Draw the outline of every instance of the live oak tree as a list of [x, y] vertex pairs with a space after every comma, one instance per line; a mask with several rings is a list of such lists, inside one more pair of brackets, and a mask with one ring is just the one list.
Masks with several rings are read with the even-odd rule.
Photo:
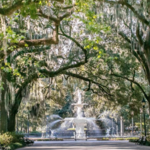
[[[107, 50], [115, 48], [116, 49], [126, 49], [128, 53], [133, 54], [133, 55], [141, 65], [146, 77], [148, 84], [144, 89], [141, 83], [133, 79], [132, 73], [134, 74], [132, 71], [131, 74], [116, 74], [112, 73], [113, 76], [121, 78], [133, 83], [134, 85], [138, 86], [141, 91], [147, 100], [149, 105], [149, 112], [150, 110], [149, 81], [149, 70], [150, 66], [149, 61], [150, 56], [149, 55], [149, 40], [150, 42], [149, 35], [149, 14], [150, 16], [149, 10], [150, 0], [140, 1], [132, 0], [134, 1], [122, 0], [96, 0], [91, 5], [92, 12], [90, 12], [86, 13], [86, 17], [85, 18], [81, 17], [78, 17], [86, 26], [89, 32], [95, 32], [95, 34], [99, 34], [99, 36], [103, 39], [102, 42], [106, 46], [96, 48], [95, 46], [95, 49], [103, 49]], [[109, 40], [110, 35], [102, 34], [99, 30], [98, 25], [100, 28], [100, 26], [102, 22], [104, 22], [108, 24], [111, 28], [111, 32], [114, 39]], [[87, 1], [83, 3], [79, 0], [78, 1], [78, 3], [81, 7], [79, 11], [83, 9], [84, 11], [84, 6], [85, 6], [92, 1]], [[86, 21], [88, 20], [93, 12], [95, 15], [90, 23]], [[141, 77], [142, 75], [143, 77], [142, 72], [139, 66], [139, 70], [141, 73]], [[95, 29], [92, 27], [97, 27], [97, 30], [93, 30]], [[116, 45], [114, 46], [112, 48], [112, 45]], [[90, 44], [87, 46], [90, 47]]]
[[[148, 0], [140, 1], [132, 0], [134, 1], [122, 0], [114, 0], [116, 1], [108, 0], [99, 0], [97, 1], [99, 5], [96, 6], [97, 12], [98, 13], [100, 12], [104, 14], [103, 19], [112, 27], [112, 31], [117, 33], [119, 37], [123, 37], [125, 44], [126, 42], [126, 47], [130, 52], [140, 63], [142, 67], [149, 86], [150, 84], [150, 65], [149, 61], [150, 55], [150, 44], [149, 46], [150, 38], [149, 20], [150, 16], [150, 1]], [[145, 90], [143, 90], [137, 82], [131, 79], [131, 77], [126, 77], [122, 75], [116, 75], [116, 77], [122, 77], [127, 80], [132, 82], [138, 86], [139, 86], [149, 104], [149, 112], [150, 110], [150, 96], [149, 89]]]
[[26, 131], [26, 133], [29, 126], [30, 130], [31, 131], [35, 131], [40, 127], [41, 129], [41, 126], [45, 126], [46, 122], [46, 117], [47, 115], [56, 114], [60, 114], [55, 112], [65, 106], [67, 101], [66, 102], [66, 97], [67, 93], [69, 90], [69, 85], [68, 87], [63, 85], [64, 84], [62, 76], [58, 76], [58, 77], [46, 79], [44, 78], [35, 80], [37, 81], [32, 81], [26, 88], [27, 92], [23, 95], [22, 101], [19, 108], [17, 115], [16, 123], [16, 127], [17, 131], [21, 132]]
[[[98, 14], [102, 13], [104, 12], [103, 11], [96, 13], [95, 14], [95, 10], [93, 7], [93, 13], [89, 11], [84, 17], [76, 16], [76, 18], [77, 18], [85, 24], [87, 30], [82, 31], [78, 27], [78, 30], [80, 30], [80, 35], [81, 37], [83, 32], [84, 33], [90, 34], [89, 36], [91, 40], [87, 39], [85, 43], [85, 48], [93, 48], [93, 50], [98, 50], [98, 52], [101, 56], [102, 50], [102, 49], [109, 53], [110, 50], [117, 54], [114, 55], [109, 58], [113, 57], [108, 66], [108, 72], [107, 69], [103, 69], [103, 71], [101, 71], [102, 76], [105, 77], [106, 81], [107, 81], [105, 86], [104, 82], [94, 81], [96, 80], [100, 74], [99, 72], [94, 78], [91, 78], [91, 77], [97, 65], [96, 64], [98, 63], [103, 66], [106, 66], [100, 62], [95, 62], [93, 66], [94, 66], [93, 72], [91, 70], [93, 69], [89, 68], [90, 72], [89, 74], [85, 73], [85, 70], [83, 70], [83, 73], [79, 72], [73, 73], [75, 72], [66, 72], [66, 75], [70, 76], [84, 80], [89, 83], [89, 88], [86, 88], [97, 94], [104, 94], [104, 92], [106, 96], [110, 96], [110, 93], [114, 93], [118, 94], [117, 99], [118, 103], [124, 105], [129, 104], [131, 108], [134, 109], [137, 115], [140, 111], [139, 110], [143, 93], [145, 97], [146, 97], [149, 92], [149, 87], [146, 80], [145, 79], [143, 71], [141, 68], [140, 63], [142, 62], [137, 62], [137, 59], [134, 58], [136, 57], [130, 56], [132, 47], [122, 38], [120, 40], [120, 36], [119, 27], [113, 25], [115, 24], [111, 22], [112, 17], [108, 18], [104, 14], [104, 16]], [[109, 34], [109, 35], [101, 33], [97, 26], [103, 22], [107, 23], [106, 22], [111, 26], [112, 26], [112, 30], [114, 33]], [[109, 88], [109, 84], [107, 84], [111, 78], [113, 82], [113, 84], [117, 84], [118, 89], [113, 88]], [[121, 54], [124, 59], [120, 61], [118, 61], [118, 66], [113, 65], [114, 61], [112, 60], [116, 59], [117, 62], [118, 56], [120, 57]], [[63, 33], [65, 37], [72, 38], [67, 35], [68, 34]], [[99, 10], [101, 5], [96, 5], [97, 9]], [[87, 5], [83, 3], [83, 7], [81, 4], [81, 8], [84, 9], [84, 5]], [[113, 97], [109, 98], [108, 99], [113, 101]], [[98, 34], [100, 38], [96, 39], [95, 39], [96, 38]], [[106, 12], [105, 5], [102, 10], [105, 9]], [[92, 37], [93, 32], [96, 33]], [[109, 73], [109, 78], [106, 78]], [[116, 22], [116, 18], [114, 18], [115, 23]], [[121, 80], [125, 78], [125, 81]], [[101, 43], [101, 40], [103, 44], [98, 44]], [[126, 91], [123, 95], [121, 94]], [[91, 4], [91, 8], [92, 10], [92, 6]], [[135, 107], [133, 108], [133, 104]], [[112, 9], [116, 9], [116, 6], [115, 8]], [[86, 20], [89, 19], [88, 21]], [[119, 50], [121, 51], [116, 51]], [[127, 57], [125, 56], [128, 55]]]
[[[118, 40], [119, 36], [118, 36], [117, 32], [113, 34], [111, 33], [106, 34], [106, 33], [103, 34], [100, 29], [103, 24], [103, 22], [108, 23], [109, 19], [108, 21], [106, 17], [103, 19], [102, 15], [98, 12], [97, 11], [98, 8], [99, 10], [101, 5], [96, 5], [92, 3], [94, 5], [90, 5], [90, 10], [88, 6], [88, 4], [92, 1], [85, 1], [82, 4], [80, 0], [76, 5], [81, 5], [79, 10], [77, 11], [81, 12], [85, 11], [85, 16], [76, 15], [75, 17], [80, 21], [82, 21], [86, 28], [86, 30], [82, 28], [78, 28], [78, 33], [79, 31], [80, 35], [79, 39], [82, 39], [82, 33], [84, 34], [84, 38], [86, 34], [90, 38], [85, 38], [84, 42], [85, 48], [91, 48], [96, 52], [94, 53], [99, 53], [99, 59], [101, 56], [100, 57], [104, 50], [104, 55], [108, 53], [108, 56], [106, 56], [106, 59], [110, 59], [109, 63], [107, 67], [101, 71], [102, 75], [106, 77], [109, 72], [112, 76], [113, 75], [111, 71], [112, 71], [111, 66], [115, 69], [115, 65], [114, 67], [113, 64], [113, 60], [118, 59], [118, 56], [121, 57], [120, 55], [124, 55], [122, 57], [127, 57], [123, 59], [125, 60], [121, 60], [122, 62], [116, 66], [116, 70], [119, 70], [121, 73], [121, 66], [120, 68], [121, 64], [125, 70], [122, 70], [122, 74], [126, 74], [124, 73], [127, 72], [126, 76], [133, 76], [134, 68], [137, 72], [139, 65], [134, 58], [130, 57], [130, 52], [127, 51], [129, 47], [124, 41], [124, 39]], [[81, 73], [77, 74], [66, 73], [69, 75], [74, 75], [74, 77], [79, 77], [84, 80], [84, 79], [88, 82], [92, 82], [89, 78], [91, 73], [92, 75], [92, 71], [87, 75], [87, 78], [78, 75]], [[91, 61], [91, 65], [92, 63], [95, 69], [98, 62]], [[99, 65], [100, 66], [101, 65], [105, 68], [103, 63], [100, 60]], [[67, 34], [63, 32], [63, 35], [71, 39]], [[130, 59], [131, 63], [126, 63], [125, 61], [127, 60]], [[104, 28], [109, 31], [109, 27], [107, 26]], [[102, 87], [100, 89], [108, 94]], [[84, 6], [85, 6], [89, 9], [87, 11]], [[72, 23], [67, 23], [71, 26]], [[111, 55], [109, 53], [113, 53], [112, 52], [115, 54]], [[91, 56], [96, 54], [92, 53]], [[106, 72], [108, 67], [108, 72], [104, 73]], [[105, 88], [108, 89], [107, 85]], [[112, 61], [111, 60], [111, 56], [112, 58], [113, 56]], [[139, 72], [141, 71], [139, 68]], [[125, 53], [125, 55], [122, 54]], [[127, 66], [124, 65], [129, 65]]]
[[[119, 82], [118, 90], [117, 88], [115, 92], [115, 77], [111, 77], [113, 72], [109, 72], [111, 62], [106, 64], [104, 60], [96, 61], [92, 61], [92, 57], [95, 56], [101, 57], [103, 51], [108, 49], [109, 37], [107, 40], [105, 34], [110, 32], [110, 25], [112, 30], [128, 42], [119, 42], [120, 47], [124, 45], [126, 49], [130, 50], [143, 65], [143, 67], [148, 80], [149, 79], [148, 74], [149, 67], [148, 58], [148, 38], [146, 38], [145, 33], [149, 33], [149, 31], [145, 32], [145, 27], [149, 28], [147, 15], [148, 3], [143, 3], [143, 9], [138, 11], [133, 7], [132, 2], [122, 1], [112, 1], [106, 0], [97, 2], [90, 0], [82, 1], [78, 0], [74, 3], [68, 1], [58, 0], [49, 1], [31, 0], [26, 1], [18, 0], [14, 1], [10, 0], [1, 2], [0, 15], [1, 13], [1, 31], [0, 36], [1, 40], [0, 44], [1, 52], [0, 51], [1, 68], [0, 72], [1, 76], [1, 131], [15, 131], [15, 117], [18, 111], [21, 102], [24, 95], [28, 95], [28, 86], [31, 85], [39, 78], [52, 78], [61, 74], [83, 80], [87, 82], [88, 86], [86, 90], [92, 91], [93, 93], [101, 95], [110, 100], [112, 95], [118, 92], [118, 103], [127, 103], [127, 101], [121, 101], [121, 91], [129, 91], [124, 94], [126, 97], [128, 92], [132, 95], [128, 84], [124, 82]], [[129, 15], [119, 28], [118, 23], [122, 17], [120, 16], [125, 14], [126, 11]], [[133, 78], [135, 74], [133, 70], [126, 76]], [[141, 87], [135, 80], [125, 77], [131, 82]], [[98, 2], [103, 2], [110, 3], [112, 7], [106, 4], [100, 9], [102, 5]], [[80, 66], [84, 71], [81, 75], [80, 69], [72, 69]], [[134, 87], [133, 98], [137, 93], [138, 89]], [[140, 88], [148, 100], [149, 96], [145, 91]], [[103, 63], [104, 68], [96, 66], [97, 63]], [[139, 21], [136, 31], [136, 36], [135, 33], [136, 21]], [[107, 79], [99, 78], [98, 75], [104, 77], [104, 73]], [[113, 9], [108, 13], [103, 13], [109, 9]], [[89, 62], [86, 69], [84, 70], [84, 65]], [[134, 5], [137, 6], [140, 4], [135, 1]], [[35, 88], [34, 86], [29, 86], [31, 87], [30, 91]], [[120, 11], [119, 7], [123, 7], [124, 8]], [[126, 29], [124, 34], [122, 29]], [[94, 67], [95, 71], [91, 72]], [[109, 82], [111, 78], [112, 83]], [[115, 95], [114, 102], [116, 102]], [[118, 42], [119, 40], [112, 41]], [[108, 14], [103, 16], [102, 14]]]
[[[98, 95], [99, 99], [104, 98], [106, 102], [106, 105], [111, 103], [116, 105], [117, 106], [131, 105], [131, 103], [134, 103], [134, 108], [131, 109], [135, 109], [137, 113], [140, 109], [139, 104], [141, 103], [142, 93], [139, 87], [132, 84], [132, 82], [125, 80], [121, 78], [117, 78], [112, 74], [121, 74], [132, 77], [132, 78], [136, 83], [137, 79], [142, 81], [140, 82], [139, 83], [144, 90], [146, 90], [147, 85], [146, 87], [147, 82], [143, 83], [144, 80], [141, 80], [143, 78], [144, 75], [141, 76], [141, 72], [139, 70], [140, 65], [132, 58], [131, 60], [130, 56], [126, 56], [124, 55], [119, 57], [119, 55], [115, 60], [114, 57], [116, 57], [119, 53], [118, 51], [114, 53], [110, 51], [108, 52], [107, 50], [107, 53], [102, 54], [101, 58], [99, 58], [95, 60], [90, 60], [84, 67], [80, 67], [80, 71], [75, 69], [72, 73], [71, 71], [66, 71], [64, 74], [83, 80], [88, 84], [86, 90]], [[92, 106], [92, 102], [91, 100], [91, 104]], [[127, 62], [130, 61], [130, 63]]]
[[[58, 2], [64, 3], [61, 0], [49, 1], [30, 0], [26, 1], [20, 0], [12, 1], [7, 1], [1, 1], [0, 5], [1, 5], [0, 11], [1, 17], [0, 26], [1, 30], [0, 36], [1, 40], [0, 45], [1, 50], [0, 55], [1, 66], [0, 67], [1, 89], [0, 93], [1, 99], [1, 132], [11, 131], [15, 131], [15, 117], [16, 115], [23, 96], [22, 95], [25, 91], [26, 86], [32, 81], [42, 76], [42, 75], [45, 70], [41, 67], [47, 65], [46, 60], [42, 60], [43, 56], [47, 56], [47, 61], [51, 56], [53, 57], [53, 53], [49, 47], [53, 44], [58, 44], [59, 39], [58, 36], [58, 29], [61, 21], [65, 18], [69, 17], [72, 13], [74, 9], [73, 6], [62, 5]], [[74, 61], [73, 58], [70, 60], [55, 62], [59, 64], [55, 67], [54, 62], [56, 61], [52, 62], [50, 70], [49, 77], [53, 77], [59, 74], [64, 70], [72, 68], [77, 67], [85, 63], [85, 61], [79, 61], [75, 63], [71, 63]], [[52, 59], [56, 60], [57, 55], [55, 58], [51, 58]], [[66, 59], [69, 59], [69, 56], [66, 56]], [[56, 47], [51, 47], [54, 49]]]
[[[122, 81], [119, 82], [120, 79], [116, 79], [112, 77], [111, 76], [111, 70], [112, 65], [114, 69], [117, 68], [114, 71], [118, 70], [124, 74], [126, 71], [128, 76], [134, 76], [133, 71], [134, 73], [134, 68], [137, 72], [139, 65], [140, 64], [136, 63], [136, 60], [131, 57], [129, 53], [127, 53], [128, 56], [122, 60], [113, 60], [117, 55], [121, 54], [121, 52], [117, 50], [112, 55], [108, 53], [113, 53], [113, 51], [108, 52], [105, 49], [105, 44], [103, 44], [103, 46], [99, 44], [101, 42], [96, 40], [92, 37], [94, 36], [90, 35], [92, 40], [86, 39], [87, 40], [85, 43], [85, 47], [90, 49], [91, 46], [94, 52], [89, 54], [91, 57], [94, 56], [96, 57], [98, 53], [98, 57], [102, 52], [101, 48], [102, 49], [106, 51], [104, 54], [106, 55], [102, 60], [98, 61], [94, 61], [90, 59], [89, 60], [87, 64], [83, 66], [81, 66], [81, 70], [79, 70], [67, 71], [62, 72], [63, 74], [86, 81], [89, 85], [86, 89], [92, 91], [92, 92], [100, 95], [100, 96], [104, 96], [111, 101], [118, 102], [117, 104], [118, 106], [118, 103], [124, 105], [128, 103], [128, 102], [132, 102], [128, 99], [129, 93], [134, 95], [134, 101], [137, 97], [138, 101], [136, 109], [138, 112], [138, 104], [141, 99], [140, 100], [141, 94], [141, 92], [138, 92], [139, 89], [135, 87], [135, 91], [133, 92], [131, 88], [130, 83], [125, 83]], [[81, 32], [80, 31], [80, 28], [78, 28], [78, 33], [79, 31], [80, 33], [79, 39], [82, 39], [82, 33], [83, 33], [85, 37], [85, 33], [89, 34], [89, 31], [85, 31]], [[64, 30], [62, 34], [68, 38], [72, 39]], [[129, 60], [130, 58], [131, 63], [125, 63], [125, 62], [128, 58]], [[118, 61], [118, 64], [115, 66], [115, 61]], [[116, 99], [115, 94], [118, 95]], [[107, 58], [110, 61], [106, 61]], [[122, 70], [121, 67], [121, 63], [122, 65]], [[125, 94], [123, 96], [122, 92], [123, 93]], [[69, 25], [71, 24], [73, 23], [69, 23]], [[121, 57], [125, 57], [124, 55]], [[103, 38], [102, 43], [104, 40]], [[80, 45], [79, 43], [76, 44]], [[77, 17], [77, 18], [81, 19], [78, 17]], [[82, 26], [81, 29], [83, 29]], [[92, 23], [91, 26], [93, 25]], [[108, 46], [108, 41], [107, 44]], [[127, 67], [125, 66], [128, 65]], [[117, 87], [116, 89], [114, 88]], [[134, 104], [136, 103], [135, 101]]]
[[[44, 77], [52, 78], [63, 73], [66, 70], [75, 68], [83, 65], [88, 62], [92, 48], [84, 47], [84, 43], [80, 43], [79, 41], [72, 37], [66, 35], [63, 30], [67, 28], [65, 25], [66, 21], [62, 24], [60, 30], [59, 29], [61, 22], [68, 17], [70, 17], [75, 10], [79, 11], [77, 5], [71, 2], [65, 2], [61, 0], [48, 1], [46, 0], [41, 1], [37, 0], [30, 0], [26, 1], [18, 0], [15, 1], [10, 0], [6, 1], [2, 1], [0, 10], [1, 18], [1, 31], [0, 36], [1, 40], [0, 45], [1, 50], [0, 55], [1, 64], [0, 68], [1, 84], [1, 132], [11, 131], [15, 131], [15, 117], [18, 111], [19, 107], [24, 95], [28, 94], [27, 86], [39, 78], [46, 78]], [[100, 30], [105, 30], [105, 27], [101, 26]]]

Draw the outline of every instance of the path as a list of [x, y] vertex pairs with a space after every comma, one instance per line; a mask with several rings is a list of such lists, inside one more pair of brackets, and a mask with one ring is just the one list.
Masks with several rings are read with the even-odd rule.
[[34, 142], [36, 143], [32, 146], [27, 147], [19, 149], [18, 150], [51, 150], [123, 150], [150, 150], [150, 147], [137, 145], [133, 143], [131, 143], [127, 141], [95, 141], [89, 140], [91, 141], [60, 141], [48, 142], [49, 141], [42, 142]]

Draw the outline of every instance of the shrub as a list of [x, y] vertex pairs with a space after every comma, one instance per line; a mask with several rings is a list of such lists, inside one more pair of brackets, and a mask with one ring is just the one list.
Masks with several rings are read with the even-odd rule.
[[136, 141], [138, 140], [138, 137], [130, 137], [128, 138], [124, 137], [126, 138], [118, 137], [110, 137], [106, 138], [97, 138], [97, 140], [123, 140]]
[[138, 141], [138, 139], [129, 139], [129, 142], [132, 142], [137, 143]]
[[147, 141], [150, 142], [150, 135], [147, 136]]
[[14, 143], [7, 146], [4, 146], [4, 149], [8, 150], [12, 150], [23, 147], [24, 146], [26, 145], [22, 143]]
[[57, 138], [53, 139], [35, 139], [35, 141], [62, 141], [64, 140], [60, 138]]
[[9, 132], [5, 133], [0, 135], [0, 144], [6, 146], [7, 146], [13, 143], [18, 142], [22, 142], [23, 140], [24, 135], [23, 137], [23, 135]]

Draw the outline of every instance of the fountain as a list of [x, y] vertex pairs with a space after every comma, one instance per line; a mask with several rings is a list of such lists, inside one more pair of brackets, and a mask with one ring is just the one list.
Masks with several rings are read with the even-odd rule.
[[[46, 126], [43, 126], [42, 134], [42, 138], [74, 138], [75, 140], [80, 139], [94, 138], [98, 138], [107, 137], [107, 138], [112, 137], [116, 137], [123, 136], [122, 131], [122, 122], [120, 125], [121, 130], [120, 128], [121, 133], [119, 135], [119, 125], [116, 123], [114, 122], [117, 120], [116, 115], [109, 110], [106, 110], [101, 113], [96, 120], [96, 118], [91, 118], [85, 117], [83, 109], [85, 108], [83, 107], [88, 105], [89, 104], [81, 102], [81, 92], [78, 88], [75, 92], [75, 97], [76, 103], [73, 103], [71, 104], [76, 112], [76, 116], [71, 118], [62, 118], [58, 115], [54, 115], [48, 116], [47, 115]], [[96, 125], [95, 121], [100, 121], [100, 123], [105, 123], [105, 127], [102, 129], [100, 129], [98, 125]]]
[[[86, 127], [88, 122], [87, 121], [87, 117], [86, 119], [83, 115], [83, 111], [82, 110], [84, 106], [84, 105], [88, 105], [86, 103], [82, 103], [81, 98], [81, 94], [79, 90], [77, 90], [77, 92], [78, 102], [76, 103], [71, 104], [74, 105], [77, 111], [77, 116], [76, 118], [72, 118], [72, 123], [73, 123], [75, 130], [77, 140], [78, 139], [82, 139], [86, 138], [85, 127]], [[65, 120], [70, 120], [71, 118], [65, 118]]]
[[[47, 124], [45, 129], [46, 131], [51, 130], [53, 133], [54, 134], [50, 136], [53, 137], [52, 136], [65, 138], [68, 134], [68, 138], [72, 138], [72, 137], [76, 139], [86, 139], [88, 135], [87, 136], [87, 131], [92, 131], [91, 134], [94, 133], [98, 135], [99, 134], [100, 136], [100, 132], [101, 132], [98, 125], [96, 125], [95, 121], [97, 120], [94, 118], [89, 118], [85, 117], [83, 109], [84, 106], [89, 104], [83, 103], [82, 104], [81, 97], [81, 91], [79, 89], [75, 91], [75, 95], [77, 103], [73, 103], [72, 106], [74, 106], [74, 107], [76, 111], [76, 117], [72, 118], [64, 118], [64, 119], [57, 115], [55, 115], [49, 116], [49, 119], [58, 119], [53, 121]], [[58, 124], [58, 123], [61, 124], [57, 129], [53, 130], [52, 131], [52, 127]], [[49, 136], [45, 136], [48, 137], [50, 137]]]

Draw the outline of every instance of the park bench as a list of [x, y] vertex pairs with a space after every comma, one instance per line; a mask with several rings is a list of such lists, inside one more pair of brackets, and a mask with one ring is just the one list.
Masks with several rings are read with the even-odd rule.
[[0, 145], [0, 150], [6, 150], [6, 148], [2, 145]]
[[139, 137], [141, 138], [137, 139], [137, 141], [135, 141], [135, 144], [139, 144], [143, 141], [143, 137]]
[[139, 137], [138, 144], [143, 145], [145, 145], [147, 141], [145, 136], [142, 136], [140, 139]]
[[143, 138], [143, 143], [141, 144], [146, 145], [147, 140], [145, 136]]

